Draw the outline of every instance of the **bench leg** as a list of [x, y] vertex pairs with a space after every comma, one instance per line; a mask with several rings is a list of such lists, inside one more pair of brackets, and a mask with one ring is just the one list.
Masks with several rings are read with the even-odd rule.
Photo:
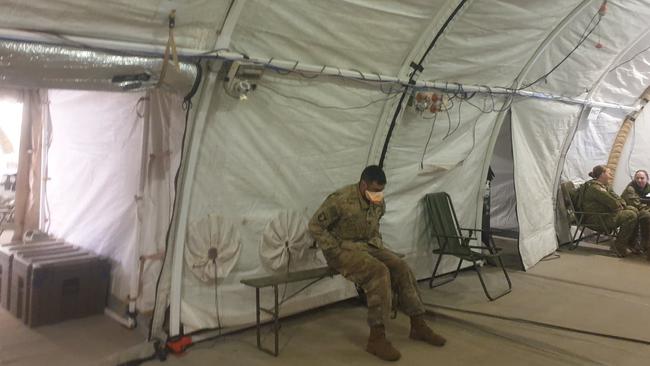
[[260, 288], [256, 288], [256, 319], [257, 341], [257, 347], [261, 350], [262, 350], [261, 341], [261, 333], [260, 312]]
[[274, 315], [273, 313], [274, 321], [274, 334], [275, 332], [274, 356], [278, 357], [279, 351], [279, 312], [278, 289], [278, 285], [274, 285]]

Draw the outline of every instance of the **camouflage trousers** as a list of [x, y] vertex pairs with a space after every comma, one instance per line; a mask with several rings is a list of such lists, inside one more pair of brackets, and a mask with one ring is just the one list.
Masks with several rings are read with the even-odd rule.
[[323, 252], [330, 267], [336, 270], [349, 280], [362, 287], [366, 294], [368, 309], [368, 325], [373, 326], [387, 323], [392, 306], [392, 297], [393, 291], [397, 294], [398, 304], [398, 309], [410, 316], [419, 315], [425, 312], [418, 290], [414, 276], [408, 264], [391, 251], [381, 248], [377, 248], [366, 243], [344, 241], [340, 248], [325, 250]]
[[646, 255], [650, 256], [650, 213], [647, 209], [639, 210], [638, 217], [638, 222], [640, 234], [640, 241], [641, 247], [646, 250]]
[[589, 215], [585, 218], [585, 222], [589, 228], [601, 233], [611, 233], [615, 228], [619, 227], [619, 232], [616, 239], [615, 244], [619, 251], [623, 251], [629, 247], [633, 247], [636, 239], [637, 217], [637, 213], [635, 209], [624, 209], [613, 214], [601, 215]]

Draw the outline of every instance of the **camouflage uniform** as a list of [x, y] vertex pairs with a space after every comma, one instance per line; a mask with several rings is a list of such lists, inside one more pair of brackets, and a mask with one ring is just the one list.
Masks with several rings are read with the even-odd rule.
[[641, 203], [641, 197], [646, 197], [649, 192], [650, 194], [650, 184], [646, 184], [645, 188], [639, 189], [634, 181], [631, 181], [627, 186], [621, 195], [627, 204], [635, 207], [640, 210], [644, 209], [648, 209], [648, 205]]
[[633, 248], [636, 235], [637, 214], [638, 210], [632, 206], [627, 206], [624, 200], [615, 193], [609, 187], [594, 179], [584, 183], [578, 190], [577, 205], [579, 210], [585, 213], [584, 222], [587, 227], [602, 233], [609, 233], [619, 226], [620, 230], [615, 243], [616, 248], [619, 253], [624, 253], [626, 248]]
[[650, 194], [650, 184], [646, 184], [642, 189], [638, 188], [634, 181], [631, 181], [621, 195], [623, 199], [624, 199], [628, 206], [632, 206], [638, 209], [638, 224], [640, 229], [641, 239], [641, 247], [646, 250], [646, 255], [650, 260], [650, 207], [641, 202], [641, 197], [646, 197], [649, 192]]
[[410, 316], [420, 315], [424, 313], [424, 308], [420, 299], [414, 275], [407, 264], [390, 250], [385, 249], [379, 229], [379, 222], [385, 211], [384, 201], [379, 205], [369, 204], [360, 193], [357, 183], [344, 187], [330, 195], [316, 212], [309, 223], [309, 230], [324, 254], [329, 266], [337, 270], [347, 279], [362, 287], [366, 293], [368, 308], [368, 322], [371, 327], [386, 323], [391, 308], [392, 290], [397, 293], [400, 310]]

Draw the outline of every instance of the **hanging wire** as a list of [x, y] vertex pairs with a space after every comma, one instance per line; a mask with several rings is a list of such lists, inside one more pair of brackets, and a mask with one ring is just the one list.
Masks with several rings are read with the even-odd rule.
[[424, 159], [434, 130], [436, 122], [437, 117], [437, 113], [434, 113], [432, 125], [428, 137], [427, 141], [423, 150], [420, 165], [420, 170], [424, 169], [423, 164]]
[[258, 86], [271, 91], [276, 94], [281, 96], [287, 99], [296, 100], [315, 106], [322, 109], [332, 109], [345, 111], [346, 110], [350, 110], [363, 109], [368, 107], [374, 104], [387, 101], [395, 98], [400, 94], [396, 94], [387, 97], [374, 100], [362, 105], [345, 107], [346, 106], [322, 105], [302, 97], [289, 95], [281, 92], [274, 88], [267, 85], [263, 83], [257, 83]]
[[[592, 33], [598, 26], [602, 19], [602, 15], [597, 11], [594, 15], [589, 23], [583, 32], [578, 42], [570, 52], [558, 63], [554, 66], [547, 72], [542, 75], [532, 82], [521, 87], [517, 89], [517, 92], [528, 88], [547, 78], [549, 76], [556, 70], [578, 49], [588, 38]], [[599, 18], [590, 30], [589, 28], [593, 22], [596, 17]], [[586, 30], [589, 29], [589, 31]]]

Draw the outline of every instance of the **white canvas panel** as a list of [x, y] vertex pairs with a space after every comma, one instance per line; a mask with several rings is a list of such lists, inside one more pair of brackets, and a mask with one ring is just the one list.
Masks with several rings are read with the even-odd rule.
[[612, 109], [605, 109], [599, 112], [591, 114], [592, 118], [586, 118], [581, 120], [570, 146], [566, 159], [562, 175], [563, 180], [578, 183], [591, 179], [588, 174], [594, 166], [607, 163], [611, 148], [618, 131], [625, 117], [626, 112]]
[[141, 93], [93, 93], [73, 91], [49, 91], [52, 126], [52, 135], [48, 158], [48, 170], [47, 197], [49, 221], [46, 225], [51, 233], [70, 242], [112, 259], [112, 293], [123, 299], [128, 295], [130, 275], [138, 260], [136, 253], [136, 197], [140, 170], [143, 120], [138, 114], [139, 107], [138, 100], [145, 95]]
[[512, 110], [512, 137], [515, 179], [515, 188], [517, 200], [517, 211], [519, 223], [519, 249], [525, 269], [530, 268], [545, 256], [553, 252], [557, 247], [555, 228], [555, 220], [554, 191], [562, 147], [577, 120], [580, 110], [580, 106], [530, 99], [514, 104]]
[[[197, 169], [192, 181], [192, 198], [190, 206], [189, 225], [211, 214], [221, 215], [237, 226], [241, 239], [241, 253], [229, 276], [217, 282], [218, 297], [215, 301], [215, 282], [200, 282], [184, 268], [181, 319], [187, 329], [248, 324], [255, 320], [254, 290], [239, 283], [241, 279], [271, 273], [260, 256], [274, 251], [260, 250], [271, 227], [276, 232], [286, 226], [292, 233], [284, 233], [290, 238], [302, 238], [295, 225], [268, 225], [284, 213], [289, 212], [293, 218], [303, 216], [307, 221], [329, 193], [347, 184], [357, 182], [366, 162], [377, 124], [387, 98], [396, 99], [397, 95], [387, 96], [375, 88], [343, 85], [322, 80], [294, 79], [270, 75], [264, 77], [246, 102], [226, 95], [222, 85], [218, 84], [208, 112], [207, 125], [202, 137]], [[339, 300], [354, 295], [354, 287], [340, 277], [323, 280], [282, 306], [282, 315]], [[287, 260], [279, 267], [288, 270], [326, 265], [317, 249], [301, 248], [298, 252], [303, 252], [299, 262]], [[283, 297], [305, 284], [292, 284], [281, 290]], [[262, 296], [271, 301], [272, 295], [265, 291]], [[276, 257], [264, 260], [272, 264]], [[304, 258], [310, 258], [310, 263], [305, 263]], [[365, 106], [357, 109], [339, 109]]]
[[[477, 216], [478, 204], [483, 202], [480, 191], [486, 180], [481, 173], [486, 160], [489, 141], [494, 129], [497, 113], [484, 113], [464, 102], [456, 100], [448, 112], [442, 111], [434, 115], [428, 112], [419, 115], [412, 107], [407, 107], [402, 120], [394, 131], [385, 162], [388, 183], [386, 189], [387, 212], [382, 223], [382, 234], [385, 242], [396, 251], [406, 254], [406, 258], [418, 278], [431, 277], [434, 261], [432, 250], [438, 246], [430, 236], [422, 199], [427, 193], [446, 192], [451, 196], [461, 227], [481, 227], [481, 221]], [[456, 268], [457, 258], [445, 256], [439, 272], [444, 273]], [[481, 104], [481, 96], [471, 99], [472, 103]], [[497, 104], [504, 99], [496, 98]]]
[[148, 93], [148, 100], [146, 106], [149, 110], [144, 116], [149, 118], [150, 125], [146, 143], [148, 159], [145, 166], [143, 199], [139, 200], [141, 214], [138, 220], [142, 226], [138, 247], [135, 254], [136, 258], [141, 258], [142, 274], [140, 278], [140, 267], [134, 268], [134, 272], [130, 274], [131, 278], [137, 277], [140, 289], [137, 301], [137, 309], [142, 312], [151, 310], [154, 305], [155, 289], [162, 264], [162, 259], [166, 246], [167, 232], [171, 218], [175, 192], [175, 178], [180, 162], [180, 154], [185, 121], [184, 111], [182, 109], [182, 96], [151, 89]]
[[[533, 86], [531, 90], [547, 91], [556, 94], [568, 96], [581, 96], [588, 92], [596, 81], [603, 75], [616, 60], [619, 53], [625, 52], [630, 46], [647, 28], [647, 20], [650, 15], [650, 8], [646, 0], [630, 0], [623, 2], [608, 2], [608, 10], [598, 26], [584, 43], [563, 63], [544, 80]], [[582, 35], [594, 25], [598, 19], [598, 11], [601, 3], [593, 0], [552, 42], [545, 53], [539, 58], [525, 79], [525, 84], [532, 82], [553, 69], [578, 43]]]
[[168, 40], [168, 17], [171, 10], [176, 9], [176, 19], [174, 33], [177, 46], [183, 48], [208, 49], [213, 48], [218, 34], [223, 24], [231, 0], [142, 0], [138, 1], [120, 0], [32, 0], [28, 1], [12, 0], [4, 0], [2, 6], [4, 15], [0, 20], [0, 28], [41, 31], [52, 35], [53, 40], [59, 41], [58, 35], [74, 35], [109, 40], [127, 41], [147, 44], [166, 45]]
[[523, 4], [519, 1], [503, 0], [493, 1], [472, 1], [467, 3], [462, 11], [449, 25], [425, 61], [421, 79], [436, 80], [474, 84], [485, 84], [491, 86], [510, 86], [538, 46], [567, 13], [568, 14], [580, 1], [528, 1]]
[[446, 9], [447, 0], [410, 0], [397, 2], [390, 0], [289, 0], [283, 1], [247, 0], [232, 38], [233, 49], [248, 54], [263, 57], [292, 60], [319, 65], [326, 65], [396, 76], [403, 64], [413, 61], [405, 59], [416, 45], [418, 39], [441, 8]]
[[645, 31], [649, 32], [643, 36], [625, 53], [620, 55], [620, 58], [607, 70], [602, 82], [595, 91], [593, 97], [594, 100], [615, 102], [625, 105], [633, 105], [640, 96], [643, 91], [650, 86], [650, 28]]

